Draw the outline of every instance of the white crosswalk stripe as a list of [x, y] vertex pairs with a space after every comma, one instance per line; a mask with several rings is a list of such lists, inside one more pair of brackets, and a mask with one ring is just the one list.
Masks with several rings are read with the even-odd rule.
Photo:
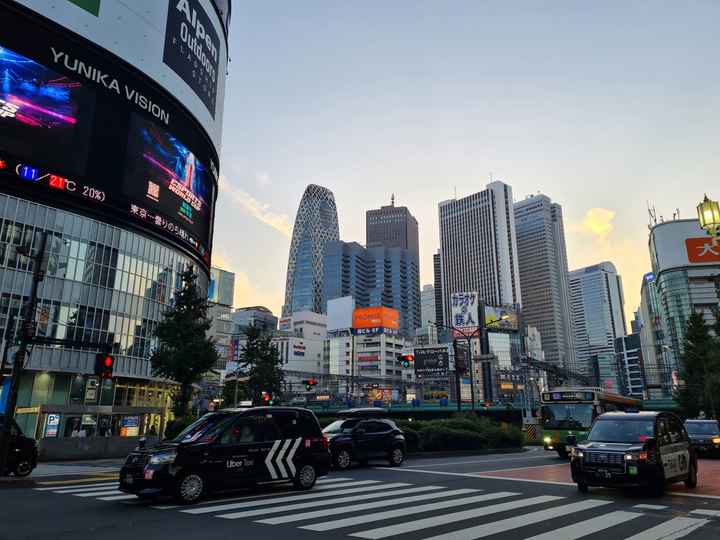
[[[584, 501], [560, 506], [527, 514], [518, 515], [495, 522], [455, 531], [431, 538], [435, 540], [472, 540], [486, 537], [530, 525], [565, 516], [606, 505], [612, 503], [608, 501], [591, 499]], [[380, 538], [380, 536], [365, 536], [365, 538]]]
[[[391, 484], [369, 485], [362, 485], [358, 487], [336, 490], [330, 490], [319, 493], [304, 494], [296, 492], [295, 496], [266, 499], [250, 502], [245, 502], [198, 508], [183, 510], [184, 513], [195, 514], [201, 514], [259, 506], [271, 505], [282, 502], [305, 500], [305, 501], [350, 494], [384, 490], [397, 487], [405, 487], [410, 485], [405, 483], [393, 483]], [[364, 482], [359, 482], [356, 484], [361, 484]]]
[[134, 495], [119, 491], [117, 481], [84, 482], [35, 488], [39, 492], [128, 505], [128, 509], [138, 507], [174, 511], [207, 519], [245, 520], [266, 526], [293, 527], [311, 532], [342, 530], [349, 537], [377, 540], [404, 535], [431, 540], [471, 540], [502, 535], [517, 530], [525, 540], [577, 540], [603, 533], [627, 540], [680, 540], [697, 531], [717, 525], [720, 511], [709, 507], [686, 511], [682, 515], [663, 504], [638, 504], [624, 507], [612, 500], [588, 499], [572, 502], [559, 495], [530, 496], [508, 491], [487, 492], [471, 487], [458, 488], [376, 480], [356, 480], [350, 477], [322, 478], [311, 492], [296, 491], [283, 484], [261, 486], [259, 490], [207, 499], [191, 507], [175, 504], [148, 506]]
[[615, 526], [632, 520], [641, 517], [643, 514], [635, 512], [615, 511], [583, 521], [542, 534], [531, 537], [525, 540], [556, 540], [561, 537], [564, 540], [576, 540], [583, 537]]
[[684, 537], [708, 523], [710, 520], [684, 517], [676, 517], [672, 519], [625, 539], [627, 540], [676, 540]]

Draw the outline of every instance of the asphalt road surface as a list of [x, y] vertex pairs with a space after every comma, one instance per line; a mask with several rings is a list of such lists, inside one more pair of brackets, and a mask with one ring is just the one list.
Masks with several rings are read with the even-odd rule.
[[318, 540], [333, 538], [467, 540], [475, 538], [553, 540], [589, 539], [635, 540], [720, 539], [720, 497], [714, 484], [720, 484], [720, 462], [701, 461], [699, 490], [685, 490], [681, 483], [670, 488], [664, 497], [652, 498], [641, 492], [594, 489], [582, 496], [568, 480], [567, 463], [541, 450], [534, 449], [523, 453], [408, 460], [402, 468], [390, 468], [382, 464], [335, 473], [319, 481], [313, 491], [300, 493], [282, 485], [212, 497], [192, 506], [179, 506], [169, 499], [146, 502], [117, 491], [116, 473], [108, 472], [78, 476], [41, 476], [33, 482], [0, 482], [0, 539], [74, 539], [218, 538]]

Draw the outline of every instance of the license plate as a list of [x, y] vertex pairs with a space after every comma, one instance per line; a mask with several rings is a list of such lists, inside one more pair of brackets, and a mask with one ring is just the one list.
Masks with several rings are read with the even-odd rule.
[[638, 470], [636, 466], [630, 466], [628, 470], [629, 474], [632, 475], [636, 475], [638, 474]]
[[126, 475], [125, 478], [125, 483], [128, 484], [132, 484], [134, 480], [132, 476], [133, 475]]

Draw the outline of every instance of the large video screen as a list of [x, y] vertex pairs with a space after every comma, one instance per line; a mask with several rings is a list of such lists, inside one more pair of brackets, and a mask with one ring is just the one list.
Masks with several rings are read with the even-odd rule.
[[78, 38], [68, 39], [67, 32], [0, 3], [0, 18], [3, 22], [3, 32], [0, 38], [0, 190], [125, 226], [133, 227], [173, 243], [209, 266], [214, 205], [217, 193], [218, 165], [217, 154], [207, 134], [177, 100], [152, 83], [147, 76]]
[[183, 224], [196, 236], [205, 237], [209, 235], [210, 211], [214, 197], [214, 185], [208, 169], [182, 142], [156, 124], [133, 113], [131, 118], [123, 188], [124, 193], [133, 201], [147, 209], [153, 214], [173, 218]]
[[94, 105], [93, 92], [77, 81], [53, 71], [23, 55], [0, 45], [0, 147], [19, 157], [35, 160], [38, 165], [53, 165], [69, 174], [85, 174], [89, 131]]

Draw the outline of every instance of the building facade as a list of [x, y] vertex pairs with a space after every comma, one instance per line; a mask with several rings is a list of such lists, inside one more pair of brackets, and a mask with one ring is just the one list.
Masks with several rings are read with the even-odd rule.
[[407, 207], [395, 207], [394, 196], [390, 206], [383, 206], [379, 209], [370, 210], [366, 211], [366, 247], [370, 248], [375, 247], [400, 248], [409, 250], [419, 258], [418, 222]]
[[[41, 238], [46, 238], [47, 270], [38, 289], [35, 337], [59, 340], [51, 346], [35, 343], [19, 382], [17, 419], [25, 433], [38, 438], [69, 437], [73, 434], [126, 437], [163, 432], [175, 386], [152, 375], [150, 356], [157, 344], [154, 334], [181, 283], [181, 272], [192, 266], [201, 295], [208, 292], [214, 211], [217, 196], [230, 2], [207, 1], [196, 7], [208, 36], [190, 54], [214, 58], [190, 78], [180, 69], [179, 42], [165, 39], [181, 31], [176, 5], [148, 5], [141, 14], [127, 4], [106, 1], [96, 15], [71, 2], [56, 4], [33, 0], [0, 3], [0, 19], [5, 27], [0, 38], [0, 73], [4, 73], [0, 99], [4, 105], [0, 128], [0, 335], [14, 335], [20, 320], [20, 311], [29, 299], [33, 263], [18, 250], [40, 251]], [[93, 372], [98, 345], [107, 346], [115, 358], [113, 378], [101, 381]], [[10, 360], [16, 351], [12, 346], [4, 353]], [[195, 78], [209, 81], [213, 84], [196, 85]], [[137, 97], [129, 100], [123, 86]]]
[[229, 307], [233, 307], [235, 274], [231, 272], [215, 267], [211, 267], [210, 272], [210, 281], [208, 287], [208, 301], [213, 304], [217, 304]]
[[434, 286], [435, 285], [430, 284], [422, 286], [421, 297], [421, 327], [427, 326], [428, 322], [435, 323], [436, 321], [436, 294]]
[[574, 369], [581, 373], [592, 376], [598, 373], [595, 367], [599, 360], [602, 366], [615, 364], [615, 339], [626, 336], [626, 326], [624, 312], [624, 299], [622, 282], [614, 265], [610, 262], [603, 262], [595, 265], [574, 270], [569, 273], [569, 279], [573, 325], [575, 336], [575, 362]]
[[668, 335], [666, 323], [663, 314], [663, 310], [658, 297], [654, 272], [644, 274], [641, 287], [640, 324], [639, 331], [644, 360], [645, 381], [649, 399], [659, 399], [672, 397], [673, 392], [672, 377], [672, 372], [677, 369], [672, 350], [668, 343]]
[[400, 333], [407, 338], [413, 338], [416, 329], [421, 326], [421, 312], [419, 282], [419, 268], [416, 255], [409, 249], [380, 247], [364, 248], [356, 243], [337, 241], [327, 243], [323, 263], [324, 268], [323, 309], [327, 310], [327, 303], [332, 300], [349, 296], [354, 297], [356, 307], [386, 307], [396, 309], [400, 314]]
[[323, 256], [326, 243], [339, 240], [339, 228], [336, 205], [332, 192], [328, 189], [311, 183], [306, 189], [299, 205], [293, 230], [288, 262], [284, 305], [282, 311], [283, 317], [302, 311], [323, 312]]
[[657, 329], [662, 330], [662, 336], [656, 334], [656, 353], [664, 353], [665, 364], [662, 375], [663, 387], [673, 389], [681, 369], [680, 360], [684, 350], [684, 337], [688, 319], [693, 312], [700, 312], [708, 325], [716, 323], [712, 309], [720, 302], [720, 247], [700, 228], [697, 220], [674, 220], [655, 225], [650, 231], [649, 246], [653, 275], [654, 290], [648, 289], [648, 293], [654, 292], [656, 303], [653, 307], [651, 296], [647, 307], [658, 310], [661, 322]]
[[568, 279], [568, 268], [562, 211], [561, 206], [544, 195], [534, 195], [514, 204], [514, 209], [517, 243], [518, 263], [523, 302], [523, 318], [525, 322], [537, 328], [540, 332], [546, 361], [564, 368], [570, 368], [573, 360], [573, 336]]
[[252, 326], [260, 328], [267, 331], [275, 331], [278, 327], [278, 318], [267, 308], [263, 306], [253, 306], [251, 307], [245, 307], [236, 309], [232, 314], [233, 332], [238, 334], [244, 328]]
[[617, 362], [619, 366], [621, 374], [622, 394], [640, 399], [647, 399], [645, 374], [641, 338], [639, 333], [633, 333], [627, 336], [616, 339], [616, 348]]
[[435, 313], [434, 322], [439, 325], [444, 325], [444, 307], [442, 281], [442, 261], [439, 249], [438, 252], [433, 255], [433, 277], [434, 281], [433, 284], [435, 296]]
[[501, 182], [492, 182], [482, 191], [463, 198], [444, 201], [439, 204], [440, 251], [441, 255], [442, 291], [444, 306], [443, 320], [449, 321], [451, 312], [450, 299], [453, 292], [478, 291], [481, 299], [491, 305], [521, 305], [521, 298], [512, 192], [512, 187]]

